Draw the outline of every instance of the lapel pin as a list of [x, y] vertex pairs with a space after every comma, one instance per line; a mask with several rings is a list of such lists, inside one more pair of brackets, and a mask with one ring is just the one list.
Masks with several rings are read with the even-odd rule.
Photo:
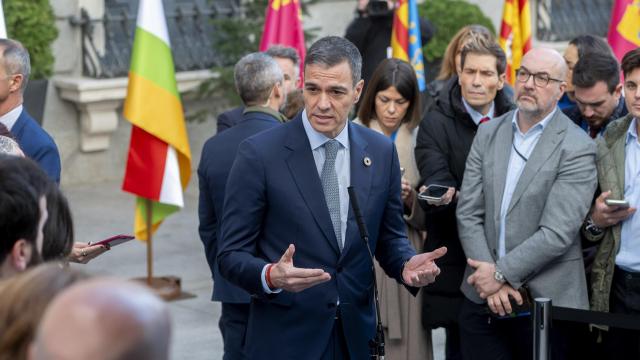
[[371, 166], [372, 162], [370, 158], [366, 156], [365, 156], [363, 160], [364, 165], [367, 167]]

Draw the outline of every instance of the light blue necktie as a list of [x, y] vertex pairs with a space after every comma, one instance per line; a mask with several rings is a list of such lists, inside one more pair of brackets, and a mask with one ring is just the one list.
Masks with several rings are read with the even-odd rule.
[[342, 251], [343, 245], [341, 234], [340, 198], [339, 193], [339, 186], [338, 179], [335, 167], [335, 162], [340, 143], [336, 140], [331, 139], [324, 144], [325, 150], [325, 161], [322, 170], [321, 180], [326, 201], [333, 226], [334, 232], [341, 252]]

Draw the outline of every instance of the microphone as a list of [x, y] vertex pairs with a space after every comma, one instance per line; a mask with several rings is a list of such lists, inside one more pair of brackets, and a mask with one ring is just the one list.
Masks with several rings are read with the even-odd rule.
[[356, 222], [358, 226], [360, 235], [369, 253], [371, 261], [371, 268], [373, 276], [374, 302], [377, 320], [376, 333], [375, 338], [369, 341], [370, 355], [370, 359], [375, 359], [384, 360], [385, 354], [385, 344], [383, 328], [381, 320], [380, 311], [379, 299], [373, 254], [369, 245], [369, 237], [365, 222], [359, 207], [358, 201], [353, 186], [348, 186], [348, 192], [351, 206], [355, 216]]

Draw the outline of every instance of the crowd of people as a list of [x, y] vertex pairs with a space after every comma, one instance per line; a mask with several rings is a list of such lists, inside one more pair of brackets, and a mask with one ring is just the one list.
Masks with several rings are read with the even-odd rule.
[[[637, 250], [638, 161], [637, 120], [640, 115], [640, 49], [627, 53], [620, 66], [607, 43], [588, 34], [572, 40], [563, 55], [549, 48], [534, 48], [524, 55], [513, 85], [506, 83], [507, 57], [489, 30], [479, 25], [462, 27], [447, 48], [440, 75], [421, 94], [411, 65], [398, 59], [377, 59], [365, 87], [361, 76], [362, 66], [361, 49], [342, 37], [324, 37], [313, 44], [308, 52], [301, 83], [303, 100], [294, 117], [281, 115], [288, 91], [280, 55], [254, 53], [246, 56], [236, 64], [236, 87], [245, 105], [233, 115], [236, 125], [212, 137], [204, 147], [198, 172], [200, 183], [200, 232], [214, 280], [213, 300], [222, 302], [221, 330], [227, 359], [294, 358], [343, 359], [366, 358], [377, 341], [372, 277], [376, 275], [386, 356], [392, 359], [433, 359], [431, 329], [446, 329], [446, 359], [531, 359], [533, 349], [532, 298], [551, 297], [555, 306], [629, 314], [639, 314], [640, 255]], [[551, 331], [553, 358], [640, 358], [640, 332], [558, 321]], [[429, 195], [431, 185], [443, 188], [441, 196]], [[288, 66], [297, 67], [298, 59], [290, 56]], [[228, 123], [229, 111], [218, 120]]]
[[22, 98], [30, 73], [29, 53], [21, 43], [9, 39], [0, 39], [0, 71], [3, 83], [0, 101], [0, 197], [0, 359], [14, 360], [19, 359], [168, 359], [171, 325], [167, 306], [150, 290], [144, 286], [121, 280], [93, 277], [69, 267], [68, 262], [86, 263], [108, 250], [108, 246], [75, 241], [72, 215], [66, 198], [58, 186], [60, 178], [60, 160], [57, 148], [51, 137], [23, 109]]
[[[310, 45], [300, 74], [300, 58], [294, 49], [283, 46], [245, 55], [234, 66], [235, 87], [244, 105], [219, 115], [216, 134], [205, 143], [197, 170], [199, 183], [199, 232], [213, 279], [212, 300], [222, 303], [219, 327], [224, 341], [224, 359], [363, 359], [382, 350], [389, 359], [433, 359], [432, 329], [445, 328], [447, 359], [521, 359], [533, 357], [531, 299], [545, 296], [561, 307], [640, 315], [640, 223], [635, 213], [640, 200], [640, 49], [631, 50], [619, 63], [605, 41], [587, 34], [571, 40], [564, 54], [548, 48], [534, 48], [524, 55], [512, 86], [506, 82], [507, 57], [488, 29], [474, 24], [459, 30], [447, 48], [440, 75], [421, 92], [411, 64], [364, 51], [368, 34], [384, 38], [386, 33], [354, 33], [359, 27], [351, 27], [346, 37], [326, 36]], [[172, 324], [165, 304], [144, 287], [131, 282], [93, 277], [67, 266], [68, 262], [86, 263], [110, 248], [78, 242], [74, 239], [73, 218], [60, 183], [60, 157], [54, 141], [22, 108], [22, 95], [30, 73], [29, 52], [16, 40], [0, 40], [0, 157], [0, 359], [167, 359]], [[640, 358], [640, 331], [558, 322], [551, 330], [553, 358]], [[387, 12], [370, 16], [363, 10], [358, 22], [387, 22]]]

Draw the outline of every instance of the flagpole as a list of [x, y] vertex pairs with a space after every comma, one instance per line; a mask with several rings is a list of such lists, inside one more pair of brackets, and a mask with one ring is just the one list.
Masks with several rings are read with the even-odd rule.
[[147, 248], [147, 283], [150, 287], [152, 285], [153, 271], [153, 263], [152, 240], [152, 215], [153, 211], [152, 206], [152, 202], [149, 198], [145, 198], [146, 206], [146, 216]]

